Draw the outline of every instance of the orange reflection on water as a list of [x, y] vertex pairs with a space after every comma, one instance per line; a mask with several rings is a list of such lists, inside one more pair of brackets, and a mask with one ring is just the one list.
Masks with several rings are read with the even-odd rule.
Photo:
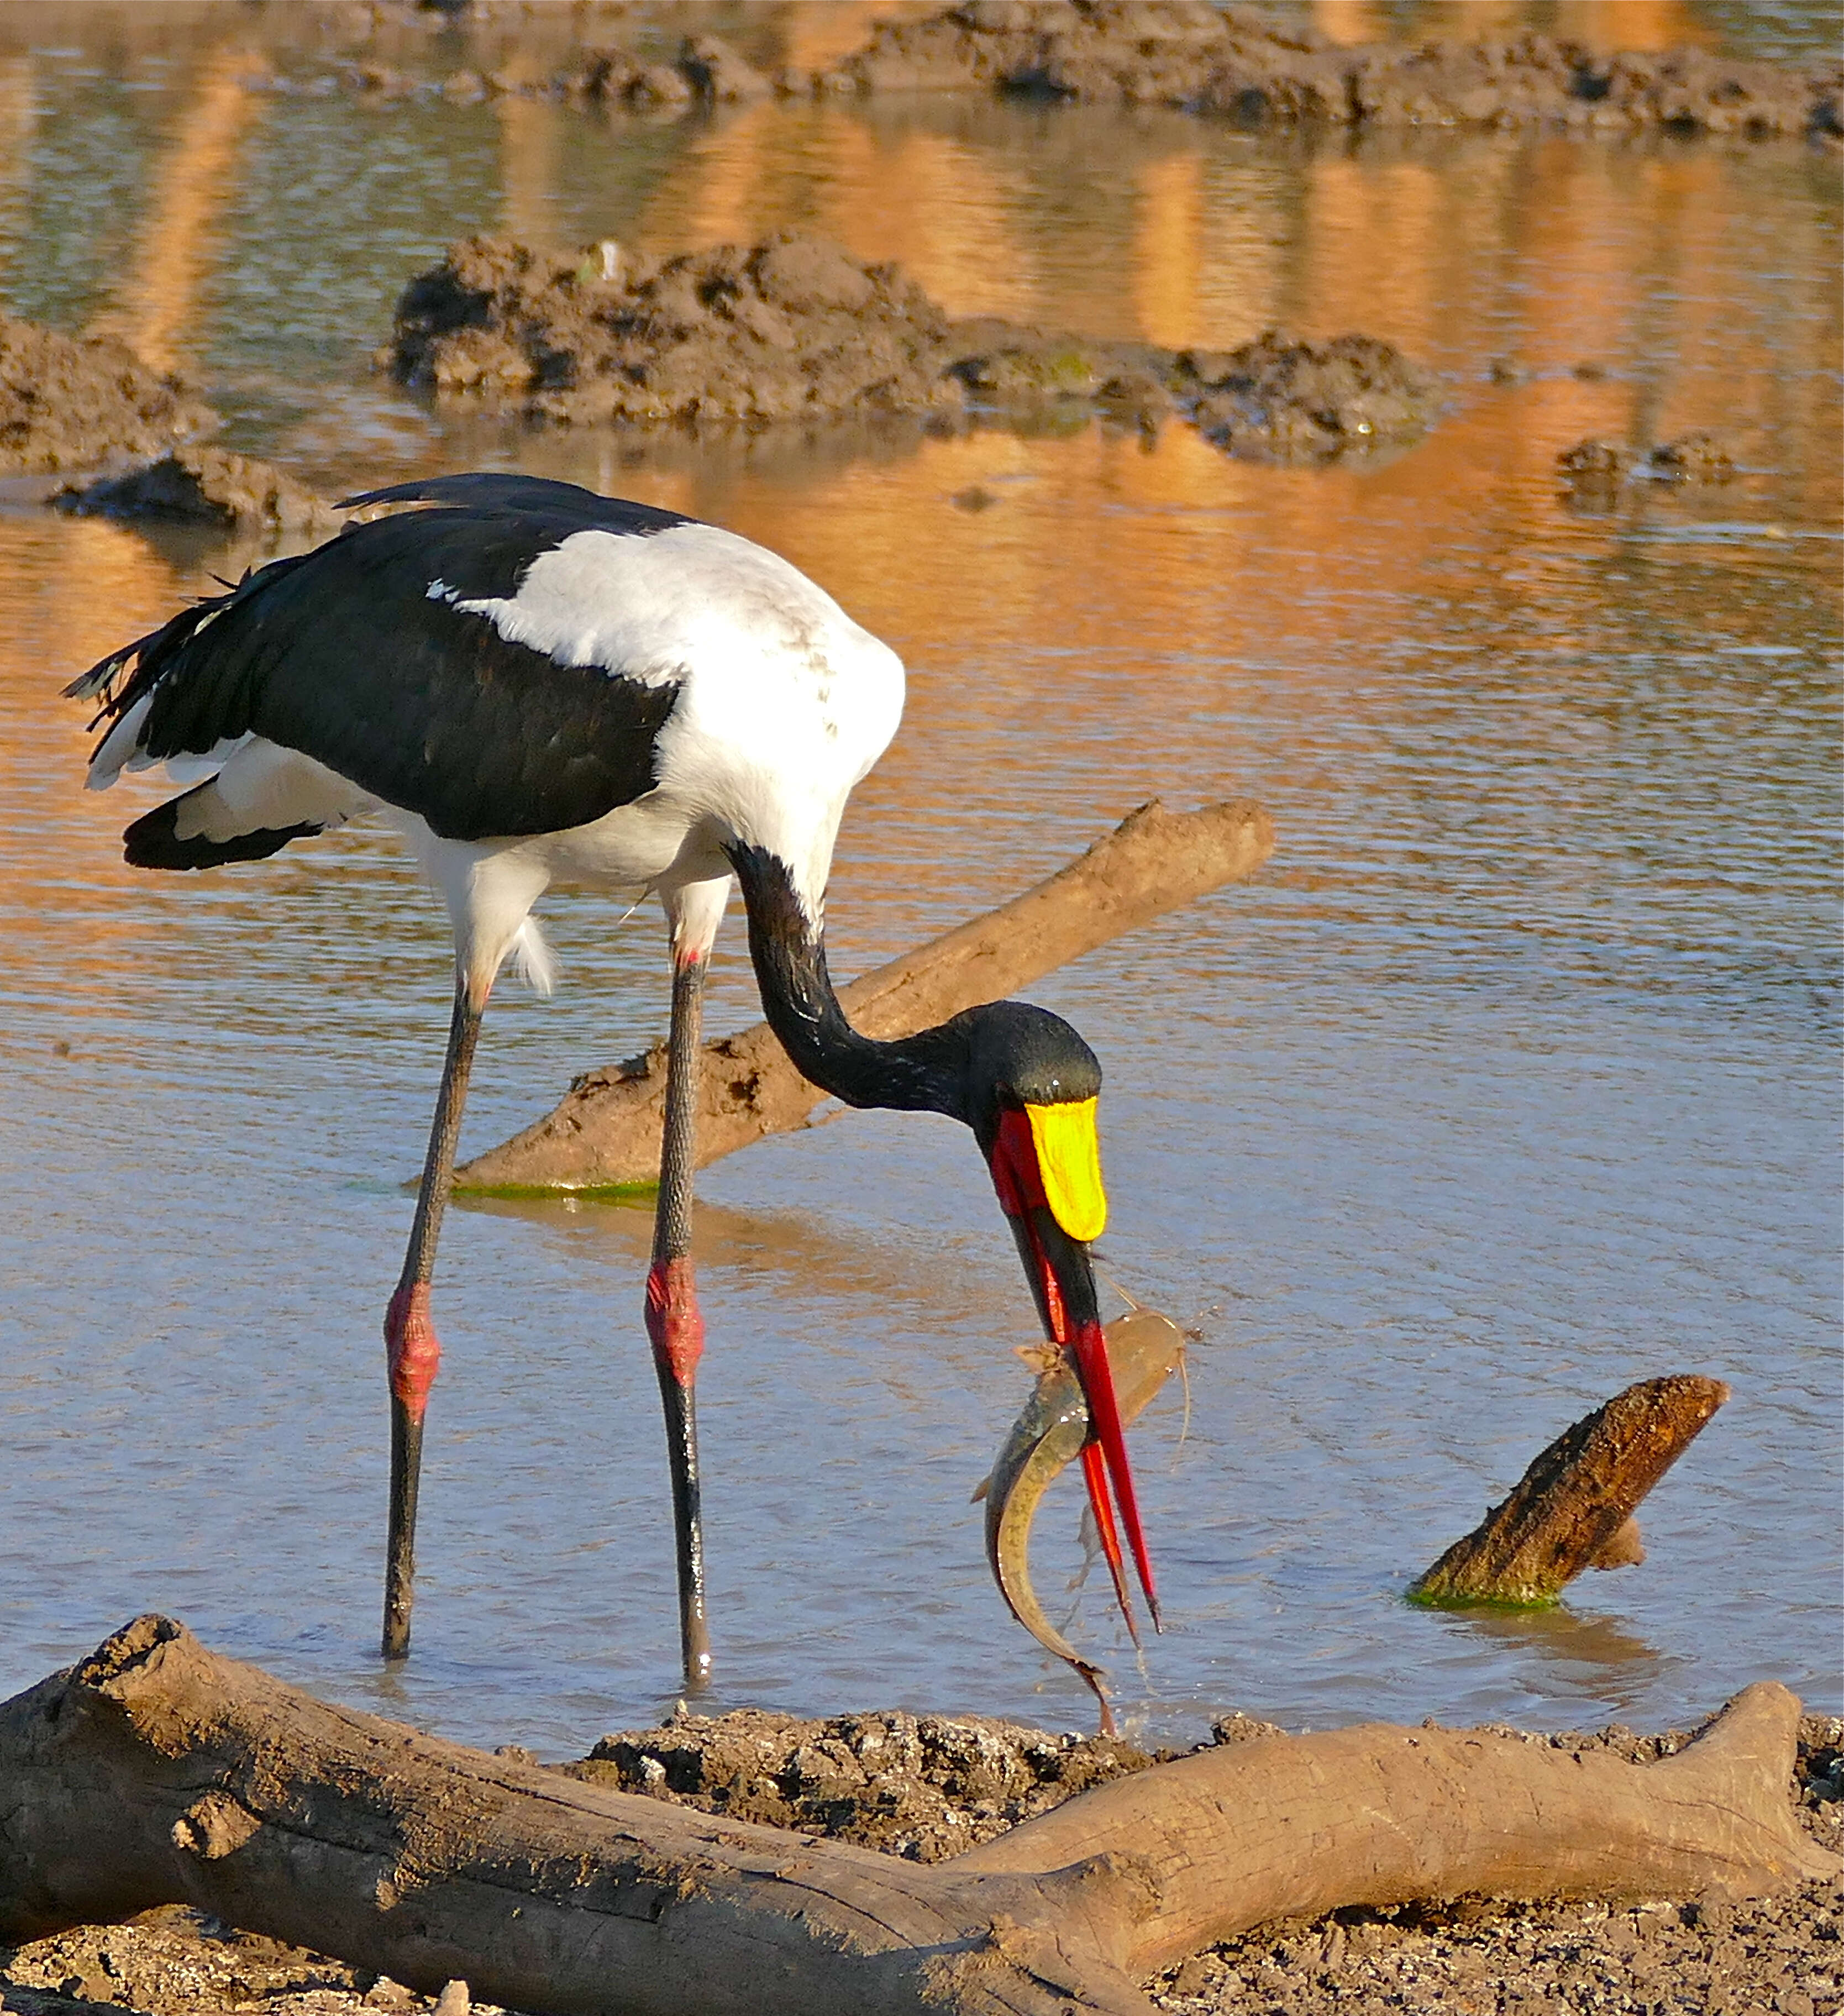
[[1606, 53], [1623, 49], [1652, 50], [1684, 45], [1709, 45], [1716, 40], [1691, 0], [1418, 0], [1418, 4], [1392, 9], [1394, 22], [1381, 19], [1385, 11], [1370, 0], [1313, 0], [1313, 19], [1334, 41], [1347, 42], [1386, 39], [1392, 31], [1417, 40], [1435, 38], [1486, 38], [1534, 30]]
[[1686, 0], [1556, 0], [1553, 32], [1561, 39], [1578, 41], [1597, 51], [1653, 50], [1686, 45], [1706, 44], [1712, 39], [1705, 26]]
[[61, 686], [92, 664], [171, 614], [191, 585], [138, 535], [100, 521], [43, 515], [0, 517], [0, 801], [12, 808], [7, 873], [23, 889], [55, 890], [60, 919], [54, 956], [65, 970], [99, 975], [111, 966], [117, 943], [140, 934], [144, 921], [124, 894], [145, 892], [147, 879], [121, 859], [120, 829], [160, 793], [135, 780], [106, 797], [83, 791], [86, 711], [60, 695]]
[[908, 18], [921, 18], [940, 10], [927, 0], [791, 0], [769, 10], [775, 15], [783, 64], [808, 72], [825, 68], [862, 46], [877, 22]]
[[1180, 347], [1198, 340], [1194, 334], [1198, 325], [1198, 295], [1205, 231], [1201, 163], [1196, 157], [1175, 156], [1144, 164], [1137, 176], [1143, 220], [1138, 236], [1134, 274], [1134, 303], [1139, 325], [1150, 340], [1169, 347]]
[[[1231, 461], [1176, 421], [1151, 448], [1133, 432], [1093, 428], [1062, 444], [989, 432], [791, 475], [723, 457], [631, 467], [622, 436], [501, 437], [492, 453], [731, 524], [791, 555], [919, 668], [909, 731], [866, 790], [870, 805], [907, 814], [940, 807], [945, 757], [992, 775], [1014, 761], [1021, 721], [1043, 704], [1046, 643], [1107, 666], [1110, 676], [1057, 696], [1084, 735], [1098, 733], [1122, 686], [1172, 681], [1168, 707], [1125, 707], [1104, 724], [1125, 794], [1156, 785], [1172, 758], [1172, 720], [1215, 703], [1174, 665], [1288, 638], [1293, 704], [1322, 704], [1346, 675], [1351, 588], [1409, 603], [1461, 551], [1493, 554], [1507, 630], [1558, 620], [1553, 576], [1510, 563], [1565, 524], [1554, 470], [1558, 451], [1590, 434], [1644, 442], [1700, 427], [1738, 432], [1746, 461], [1782, 470], [1777, 507], [1835, 520], [1835, 213], [1813, 198], [1796, 149], [1584, 143], [1557, 135], [1310, 145], [1164, 114], [1111, 117], [765, 103], [687, 127], [683, 147], [636, 200], [639, 238], [657, 251], [796, 225], [835, 235], [863, 256], [899, 258], [949, 310], [1184, 345], [1233, 345], [1273, 322], [1314, 339], [1363, 329], [1446, 370], [1446, 412], [1432, 438], [1385, 467], [1277, 471]], [[84, 799], [75, 712], [52, 698], [61, 680], [208, 585], [202, 568], [166, 561], [136, 535], [96, 524], [16, 517], [0, 523], [5, 625], [0, 639], [0, 781], [16, 794], [69, 781], [68, 832], [51, 822], [15, 837], [44, 873], [69, 873], [74, 848], [98, 892], [147, 886], [119, 862], [118, 829], [151, 787]], [[211, 348], [211, 265], [246, 254], [226, 195], [251, 103], [220, 47], [188, 86], [180, 135], [148, 179], [145, 261], [122, 297], [143, 337], [175, 357]], [[520, 236], [553, 238], [573, 153], [594, 136], [569, 107], [504, 99], [496, 107], [499, 213]], [[784, 17], [793, 61], [818, 60], [827, 18], [797, 9]], [[935, 678], [976, 650], [988, 672], [971, 689]], [[1510, 353], [1526, 382], [1488, 384], [1487, 361]], [[1757, 308], [1747, 288], [1768, 247], [1776, 277]], [[999, 500], [977, 513], [950, 501], [978, 487]], [[1684, 9], [1660, 8], [1646, 16], [1686, 33]], [[1223, 730], [1221, 767], [1230, 783], [1240, 746]], [[110, 917], [112, 898], [75, 905]]]
[[245, 87], [246, 52], [226, 45], [207, 56], [152, 184], [133, 265], [96, 326], [122, 337], [149, 362], [166, 371], [177, 368], [190, 348], [189, 338], [198, 322], [200, 290], [222, 247], [220, 214], [236, 194], [239, 151], [265, 100]]
[[11, 211], [23, 220], [29, 197], [32, 164], [32, 145], [36, 124], [35, 67], [29, 56], [16, 56], [0, 59], [0, 218]]
[[1312, 0], [1311, 16], [1313, 25], [1333, 43], [1343, 46], [1355, 45], [1386, 39], [1389, 25], [1377, 0]]
[[562, 107], [549, 102], [505, 93], [494, 99], [493, 109], [502, 129], [503, 226], [506, 234], [527, 244], [548, 246], [557, 237], [553, 205], [562, 171], [565, 113]]

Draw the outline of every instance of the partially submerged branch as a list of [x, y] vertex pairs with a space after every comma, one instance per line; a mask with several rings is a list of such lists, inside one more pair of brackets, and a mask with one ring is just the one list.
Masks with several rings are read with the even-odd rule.
[[1320, 1736], [1262, 1738], [1198, 1754], [1098, 1787], [968, 1853], [932, 1867], [608, 1789], [321, 1703], [258, 1670], [214, 1655], [171, 1620], [146, 1616], [0, 1710], [0, 1938], [16, 1941], [177, 1902], [432, 1990], [454, 1978], [506, 2006], [590, 2015], [737, 2016], [1070, 2016], [1072, 2011], [1148, 2016], [1133, 1978], [1268, 1917], [1483, 1891], [1507, 1896], [1763, 1894], [1838, 1869], [1799, 1830], [1787, 1796], [1799, 1704], [1773, 1683], [1751, 1687], [1686, 1751], [1649, 1766], [1489, 1733], [1372, 1726]]
[[1730, 1389], [1720, 1381], [1681, 1374], [1636, 1384], [1574, 1424], [1535, 1459], [1516, 1487], [1472, 1532], [1449, 1549], [1410, 1589], [1411, 1598], [1430, 1604], [1485, 1603], [1540, 1607], [1553, 1602], [1565, 1585], [1586, 1568], [1612, 1568], [1642, 1561], [1645, 1554], [1633, 1515], [1643, 1499], [1729, 1397]]
[[[866, 1035], [884, 1040], [916, 1032], [975, 1004], [1000, 999], [1080, 955], [1227, 883], [1253, 875], [1273, 851], [1273, 826], [1261, 806], [1240, 800], [1173, 814], [1156, 800], [1138, 808], [1075, 861], [1021, 895], [841, 987], [839, 996], [852, 1022]], [[657, 1174], [665, 1079], [664, 1046], [578, 1080], [552, 1113], [456, 1172], [459, 1189], [524, 1190], [601, 1189], [651, 1183]], [[705, 1045], [697, 1135], [701, 1166], [765, 1136], [803, 1125], [826, 1095], [798, 1074], [765, 1023]]]

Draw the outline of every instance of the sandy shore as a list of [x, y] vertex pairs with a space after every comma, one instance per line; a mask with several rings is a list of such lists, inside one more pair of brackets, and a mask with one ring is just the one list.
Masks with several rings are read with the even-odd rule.
[[[1391, 1910], [1347, 1908], [1316, 1920], [1274, 1923], [1197, 1955], [1143, 1985], [1156, 2007], [1190, 2016], [1391, 2016], [1430, 2012], [1583, 2011], [1605, 2016], [1832, 2016], [1844, 2011], [1844, 1877], [1748, 1904], [1662, 1899], [1629, 1908], [1593, 1904], [1504, 1904], [1480, 1898]], [[1129, 1744], [975, 1720], [884, 1712], [810, 1721], [744, 1710], [606, 1737], [588, 1759], [557, 1769], [736, 1816], [791, 1826], [928, 1861], [942, 1859], [1087, 1787], [1158, 1760]], [[161, 2016], [405, 2016], [436, 2008], [435, 2000], [325, 1957], [171, 1906], [120, 1926], [82, 1928], [0, 1954], [0, 2006], [26, 2016], [90, 2016], [105, 2009]], [[1844, 1719], [1806, 1719], [1790, 1796], [1816, 1840], [1844, 1849]], [[1638, 1737], [1617, 1726], [1596, 1734], [1527, 1738], [1563, 1748], [1601, 1748], [1641, 1762], [1675, 1751], [1684, 1736]], [[1236, 1742], [1270, 1731], [1240, 1716], [1218, 1726], [1217, 1741]], [[452, 1989], [441, 2016], [466, 2016]]]

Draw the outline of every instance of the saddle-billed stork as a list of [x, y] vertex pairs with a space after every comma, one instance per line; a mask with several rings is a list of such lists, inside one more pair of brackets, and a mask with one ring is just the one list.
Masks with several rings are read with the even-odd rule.
[[686, 1677], [695, 1687], [709, 1672], [693, 1394], [703, 1334], [689, 1253], [702, 982], [734, 878], [747, 905], [751, 954], [769, 1021], [812, 1082], [851, 1105], [942, 1112], [971, 1128], [1015, 1237], [1046, 1334], [1075, 1361], [1092, 1414], [1086, 1481], [1119, 1600], [1131, 1622], [1109, 1482], [1155, 1625], [1158, 1604], [1100, 1332], [1088, 1247], [1105, 1220], [1096, 1124], [1100, 1064], [1072, 1027], [1036, 1006], [1000, 1001], [892, 1042], [869, 1040], [848, 1024], [830, 983], [823, 939], [823, 895], [845, 798], [884, 751], [899, 721], [905, 676], [899, 658], [785, 560], [722, 528], [550, 480], [477, 473], [398, 484], [348, 500], [348, 507], [415, 506], [357, 520], [309, 553], [274, 560], [108, 657], [67, 689], [101, 701], [89, 787], [160, 765], [186, 790], [126, 828], [126, 860], [148, 869], [200, 869], [254, 859], [374, 810], [401, 830], [447, 903], [455, 932], [455, 999], [446, 1059], [402, 1273], [385, 1316], [393, 1441], [383, 1654], [398, 1658], [409, 1645], [416, 1510], [426, 1407], [440, 1355], [430, 1312], [430, 1282], [470, 1070], [489, 991], [510, 952], [542, 987], [549, 968], [531, 906], [553, 880], [659, 896], [668, 923], [673, 973], [667, 1099], [655, 1233], [644, 1306], [668, 1424]]

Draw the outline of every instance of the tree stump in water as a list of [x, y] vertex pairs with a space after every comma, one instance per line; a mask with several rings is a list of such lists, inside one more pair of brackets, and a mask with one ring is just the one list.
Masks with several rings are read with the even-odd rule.
[[1691, 1374], [1637, 1383], [1572, 1426], [1537, 1456], [1514, 1490], [1467, 1536], [1454, 1544], [1410, 1588], [1411, 1600], [1431, 1605], [1482, 1604], [1543, 1607], [1554, 1603], [1565, 1586], [1586, 1568], [1611, 1568], [1642, 1561], [1645, 1553], [1633, 1514], [1641, 1501], [1729, 1397], [1731, 1389], [1721, 1382]]

